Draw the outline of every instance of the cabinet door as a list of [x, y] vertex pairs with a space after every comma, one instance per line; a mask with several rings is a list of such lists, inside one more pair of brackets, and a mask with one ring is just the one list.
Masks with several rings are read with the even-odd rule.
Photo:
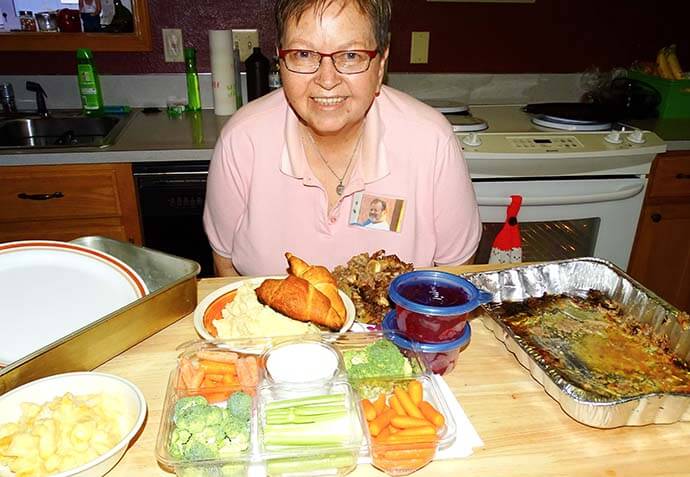
[[690, 203], [670, 204], [644, 206], [640, 219], [634, 253], [629, 266], [629, 273], [647, 287], [672, 304], [686, 311], [690, 311]]
[[141, 245], [142, 240], [136, 192], [130, 164], [87, 164], [81, 165], [33, 166], [0, 166], [0, 241], [40, 239], [70, 240], [80, 236], [100, 235]]

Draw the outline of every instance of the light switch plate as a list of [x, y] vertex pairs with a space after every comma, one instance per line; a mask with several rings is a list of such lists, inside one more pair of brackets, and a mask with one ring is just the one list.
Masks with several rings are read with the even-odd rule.
[[[232, 32], [233, 46], [236, 42], [239, 45], [240, 59], [243, 63], [253, 52], [253, 48], [260, 46], [258, 30], [254, 29], [233, 29]], [[269, 56], [264, 53], [265, 56]]]
[[410, 53], [410, 64], [424, 64], [428, 63], [429, 45], [430, 32], [412, 32], [411, 48]]
[[184, 62], [183, 47], [183, 41], [181, 29], [162, 29], [162, 36], [164, 47], [164, 52], [165, 62]]

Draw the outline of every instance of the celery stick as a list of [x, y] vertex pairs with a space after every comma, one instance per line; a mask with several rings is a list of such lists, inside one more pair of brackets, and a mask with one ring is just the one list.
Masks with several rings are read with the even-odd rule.
[[320, 470], [333, 469], [340, 469], [354, 467], [356, 464], [356, 457], [354, 453], [337, 453], [319, 454], [303, 458], [297, 458], [293, 457], [276, 459], [269, 459], [267, 465], [268, 475], [299, 473], [301, 474]]
[[346, 395], [343, 393], [338, 393], [338, 394], [311, 396], [288, 399], [270, 402], [266, 405], [266, 409], [269, 410], [293, 407], [293, 406], [325, 404], [329, 404], [344, 403]]
[[263, 438], [265, 446], [313, 446], [334, 445], [341, 444], [348, 440], [352, 424], [349, 414], [345, 414], [335, 419], [329, 418], [318, 421], [319, 422], [296, 424], [274, 424], [266, 425], [263, 430]]

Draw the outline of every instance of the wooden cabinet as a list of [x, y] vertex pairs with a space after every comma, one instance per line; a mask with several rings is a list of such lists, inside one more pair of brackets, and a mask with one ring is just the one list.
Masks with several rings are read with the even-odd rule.
[[642, 210], [628, 271], [635, 278], [663, 298], [679, 308], [690, 312], [690, 151], [676, 151], [657, 156], [652, 168], [646, 196]]
[[84, 165], [28, 166], [0, 166], [0, 242], [31, 239], [71, 240], [77, 237], [91, 235], [100, 235], [141, 245], [142, 238], [136, 192], [130, 164], [89, 164]]

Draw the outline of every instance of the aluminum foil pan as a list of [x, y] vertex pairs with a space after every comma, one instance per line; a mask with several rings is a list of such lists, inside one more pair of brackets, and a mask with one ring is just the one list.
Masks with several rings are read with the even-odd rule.
[[[554, 294], [564, 293], [585, 296], [589, 289], [596, 289], [605, 293], [641, 323], [648, 323], [657, 335], [667, 337], [673, 352], [685, 362], [690, 362], [690, 325], [687, 314], [681, 312], [660, 298], [630, 277], [610, 262], [595, 258], [576, 259], [521, 266], [504, 270], [471, 274], [465, 276], [477, 286], [493, 294], [493, 303], [505, 301], [519, 301], [529, 297], [539, 297], [545, 293]], [[658, 393], [613, 400], [582, 389], [565, 380], [554, 368], [546, 364], [537, 352], [491, 312], [491, 305], [485, 307], [484, 323], [517, 359], [573, 419], [589, 426], [601, 428], [667, 423], [690, 420], [690, 394], [680, 393]]]

